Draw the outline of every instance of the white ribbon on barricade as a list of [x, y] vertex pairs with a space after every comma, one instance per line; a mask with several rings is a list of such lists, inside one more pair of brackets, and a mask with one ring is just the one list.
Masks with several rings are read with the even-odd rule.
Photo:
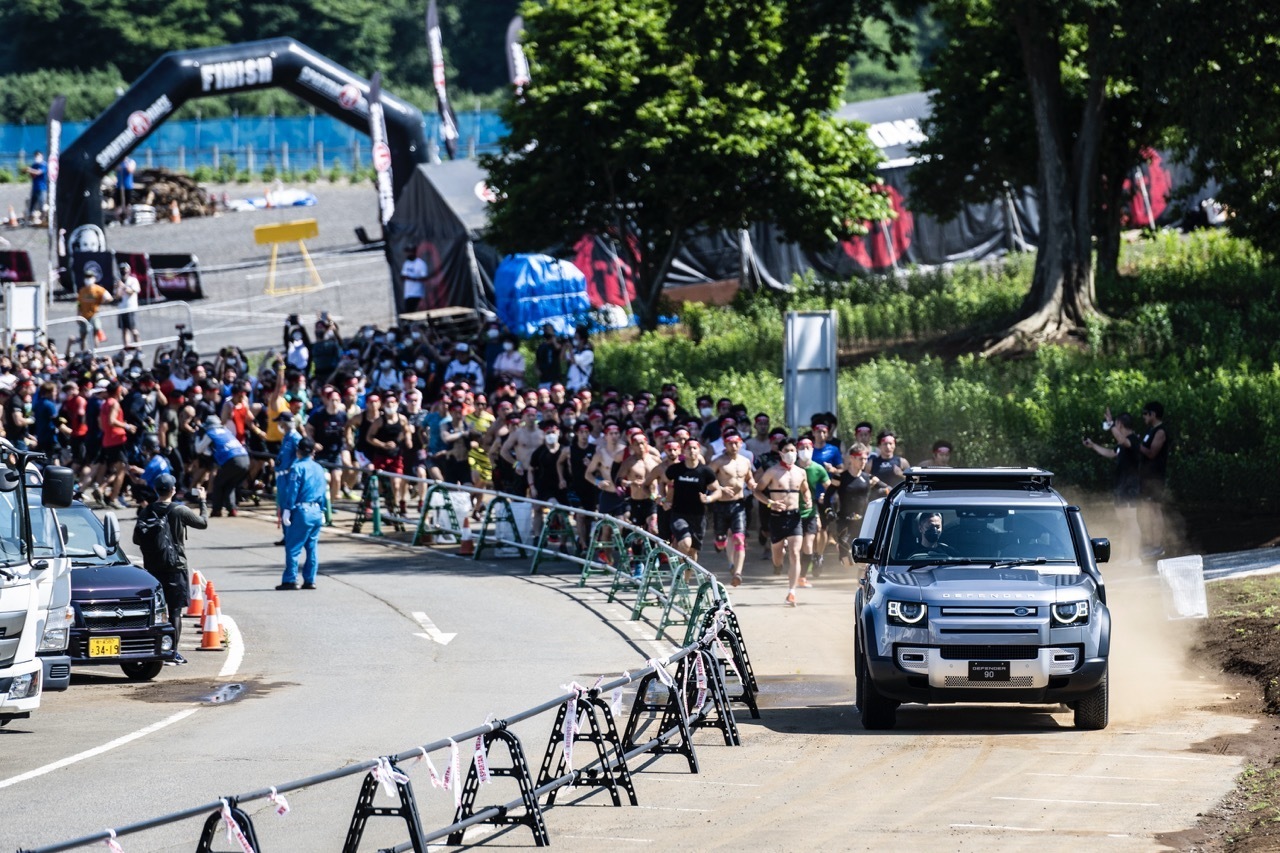
[[114, 853], [123, 853], [123, 848], [116, 840], [116, 832], [112, 829], [106, 829], [109, 836], [104, 842], [105, 846]]
[[[484, 741], [484, 733], [476, 737], [473, 748], [473, 760], [476, 770], [478, 783], [487, 784], [491, 782], [491, 777], [487, 763], [487, 758]], [[486, 717], [485, 724], [490, 724], [493, 718], [492, 713]]]
[[220, 800], [221, 804], [221, 817], [225, 825], [227, 842], [235, 842], [243, 853], [255, 853], [253, 848], [233, 815], [229, 801], [225, 798]]
[[675, 688], [676, 685], [673, 676], [668, 672], [666, 668], [670, 663], [670, 656], [665, 657], [647, 659], [645, 664], [654, 668], [659, 681], [669, 688]]
[[[574, 744], [579, 727], [579, 718], [578, 701], [586, 689], [575, 681], [567, 685], [561, 685], [561, 689], [567, 691], [572, 694], [568, 700], [562, 731], [564, 746], [564, 758], [567, 769], [572, 774], [574, 770], [573, 763]], [[576, 778], [572, 784], [576, 784]]]
[[389, 757], [384, 756], [377, 759], [377, 764], [371, 771], [376, 782], [380, 783], [382, 791], [389, 797], [397, 797], [396, 785], [408, 783], [409, 779], [407, 775], [393, 767]]
[[269, 802], [275, 807], [276, 814], [281, 817], [285, 816], [290, 810], [290, 806], [284, 795], [278, 792], [274, 786], [270, 788]]
[[[623, 685], [618, 685], [612, 692], [610, 702], [610, 708], [611, 712], [615, 718], [621, 713], [623, 696]], [[625, 679], [630, 679], [630, 675], [629, 671], [624, 671], [621, 677]]]
[[455, 808], [461, 806], [462, 792], [462, 781], [460, 777], [459, 756], [459, 749], [457, 743], [449, 738], [450, 750], [449, 763], [440, 782], [439, 787], [451, 790], [455, 801]]
[[[700, 714], [704, 706], [708, 690], [708, 680], [702, 653], [698, 651], [694, 653], [697, 694], [694, 703], [694, 707]], [[692, 716], [691, 710], [686, 716]]]

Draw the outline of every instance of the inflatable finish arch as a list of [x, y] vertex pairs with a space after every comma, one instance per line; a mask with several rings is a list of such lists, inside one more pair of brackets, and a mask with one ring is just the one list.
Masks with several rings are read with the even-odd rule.
[[[57, 188], [57, 215], [59, 228], [69, 235], [82, 224], [103, 225], [101, 180], [187, 100], [279, 86], [363, 133], [369, 134], [369, 82], [288, 37], [197, 50], [172, 52], [161, 57], [62, 153]], [[381, 95], [386, 121], [396, 198], [418, 165], [428, 161], [424, 117], [415, 107], [383, 90]]]

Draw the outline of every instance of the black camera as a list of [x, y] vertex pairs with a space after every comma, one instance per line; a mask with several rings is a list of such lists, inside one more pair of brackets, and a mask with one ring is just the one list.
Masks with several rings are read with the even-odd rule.
[[299, 322], [299, 316], [296, 314], [290, 314], [287, 318], [286, 324], [290, 326], [297, 325]]

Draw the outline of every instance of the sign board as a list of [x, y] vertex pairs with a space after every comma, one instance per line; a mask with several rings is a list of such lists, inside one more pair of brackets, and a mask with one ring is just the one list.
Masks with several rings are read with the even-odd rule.
[[813, 414], [837, 411], [837, 351], [838, 319], [836, 310], [824, 311], [789, 311], [785, 317], [783, 365], [785, 418], [788, 427], [797, 435], [808, 427]]
[[43, 337], [45, 324], [44, 315], [45, 302], [42, 285], [31, 283], [19, 283], [7, 282], [2, 286], [5, 304], [5, 347], [14, 344], [32, 345], [40, 342]]
[[305, 219], [289, 222], [257, 226], [254, 229], [255, 242], [260, 245], [299, 241], [318, 237], [318, 225], [316, 219]]

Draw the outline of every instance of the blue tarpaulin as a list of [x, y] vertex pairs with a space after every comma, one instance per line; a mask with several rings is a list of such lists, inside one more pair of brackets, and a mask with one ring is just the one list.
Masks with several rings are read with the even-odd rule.
[[589, 321], [592, 310], [584, 274], [570, 262], [539, 254], [517, 254], [508, 256], [499, 264], [494, 280], [496, 314], [505, 326], [520, 337], [531, 337], [540, 334], [543, 324], [551, 323], [557, 335], [571, 335], [575, 326]]

